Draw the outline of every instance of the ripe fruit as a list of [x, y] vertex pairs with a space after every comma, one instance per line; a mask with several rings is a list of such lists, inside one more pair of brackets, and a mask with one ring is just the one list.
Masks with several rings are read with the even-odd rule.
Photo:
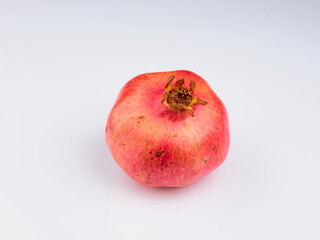
[[206, 81], [196, 74], [189, 71], [179, 71], [148, 73], [137, 76], [128, 82], [121, 90], [108, 118], [105, 136], [112, 155], [121, 168], [131, 177], [142, 184], [154, 187], [175, 187], [189, 185], [209, 173], [222, 164], [227, 155], [230, 141], [227, 112], [222, 102], [212, 90]]

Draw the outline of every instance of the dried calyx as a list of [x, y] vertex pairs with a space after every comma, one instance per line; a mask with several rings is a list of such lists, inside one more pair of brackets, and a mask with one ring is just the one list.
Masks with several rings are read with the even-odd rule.
[[194, 91], [196, 85], [194, 81], [191, 81], [188, 89], [183, 86], [184, 82], [184, 78], [177, 80], [175, 84], [171, 86], [171, 83], [173, 80], [175, 76], [171, 75], [168, 80], [165, 86], [165, 92], [163, 96], [161, 101], [164, 105], [170, 109], [177, 111], [183, 110], [183, 109], [188, 111], [191, 115], [193, 117], [194, 117], [194, 113], [193, 106], [200, 104], [205, 105], [207, 104], [207, 102], [203, 100], [192, 95]]

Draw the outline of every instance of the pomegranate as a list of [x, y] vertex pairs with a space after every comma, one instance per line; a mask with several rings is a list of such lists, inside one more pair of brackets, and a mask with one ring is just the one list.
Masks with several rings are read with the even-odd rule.
[[120, 167], [132, 178], [138, 182], [151, 187], [177, 187], [189, 185], [208, 174], [221, 165], [227, 156], [230, 140], [227, 112], [222, 102], [204, 79], [192, 72], [183, 70], [176, 71], [148, 73], [137, 76], [131, 80], [122, 88], [108, 118], [105, 134], [106, 140], [113, 157]]

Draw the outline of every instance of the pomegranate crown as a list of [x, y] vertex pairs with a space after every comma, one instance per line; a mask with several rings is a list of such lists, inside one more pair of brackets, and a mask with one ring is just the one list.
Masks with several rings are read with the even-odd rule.
[[171, 83], [174, 79], [175, 75], [171, 75], [168, 79], [166, 84], [165, 87], [165, 92], [163, 95], [161, 102], [163, 104], [168, 108], [175, 111], [186, 110], [190, 113], [193, 118], [194, 116], [194, 111], [193, 106], [200, 104], [205, 105], [207, 104], [207, 101], [205, 101], [193, 95], [195, 89], [196, 83], [192, 80], [189, 85], [189, 89], [188, 89], [183, 86], [184, 84], [184, 78], [177, 80], [175, 84], [171, 86]]

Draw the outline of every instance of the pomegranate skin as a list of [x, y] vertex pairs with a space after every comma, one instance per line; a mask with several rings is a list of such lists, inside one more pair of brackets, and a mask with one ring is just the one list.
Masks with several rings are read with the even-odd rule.
[[[120, 167], [132, 178], [142, 184], [152, 187], [177, 187], [186, 186], [198, 180], [211, 172], [223, 163], [228, 153], [230, 141], [228, 115], [223, 103], [213, 91], [205, 80], [193, 72], [184, 70], [149, 73], [138, 75], [124, 85], [120, 92], [108, 118], [105, 134], [107, 144], [113, 157]], [[196, 85], [193, 95], [206, 101], [208, 104], [194, 106], [194, 118], [187, 110], [175, 111], [167, 108], [161, 101], [165, 92], [165, 88], [168, 78], [174, 74], [173, 84], [179, 79], [184, 78], [184, 86], [188, 87], [192, 80]]]

